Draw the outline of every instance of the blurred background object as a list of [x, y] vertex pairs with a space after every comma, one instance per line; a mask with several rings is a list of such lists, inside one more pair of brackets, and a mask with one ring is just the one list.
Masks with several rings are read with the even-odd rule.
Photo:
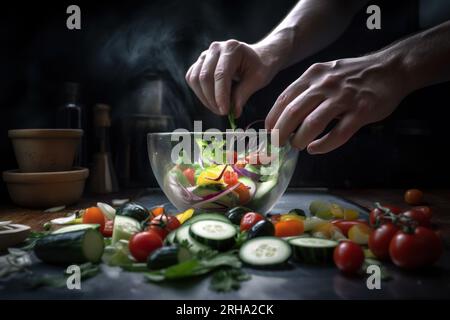
[[[226, 128], [226, 119], [211, 114], [195, 97], [185, 84], [184, 75], [188, 68], [211, 42], [233, 38], [252, 43], [262, 38], [282, 19], [297, 1], [293, 0], [265, 1], [250, 0], [184, 1], [179, 0], [149, 1], [78, 1], [82, 14], [81, 30], [67, 30], [66, 23], [68, 1], [29, 3], [25, 11], [20, 3], [4, 3], [0, 17], [0, 33], [3, 43], [0, 53], [0, 149], [0, 170], [17, 168], [7, 134], [9, 128], [56, 127], [60, 87], [66, 82], [74, 82], [83, 87], [82, 118], [91, 119], [86, 122], [85, 160], [92, 168], [94, 149], [93, 107], [99, 100], [111, 106], [111, 145], [112, 159], [121, 187], [157, 186], [150, 170], [145, 145], [145, 134], [149, 132], [170, 131], [174, 128], [191, 128], [194, 119], [204, 121], [203, 128]], [[448, 145], [449, 133], [447, 128], [450, 111], [448, 107], [449, 82], [417, 91], [405, 99], [391, 117], [382, 122], [365, 127], [343, 147], [326, 155], [312, 156], [302, 152], [290, 186], [365, 187], [402, 187], [414, 185], [422, 187], [447, 187], [450, 180]], [[370, 3], [379, 5], [382, 11], [382, 30], [369, 30], [365, 27], [367, 16], [364, 8], [353, 20], [346, 33], [332, 45], [315, 55], [277, 75], [271, 83], [251, 98], [238, 125], [243, 126], [257, 119], [263, 119], [280, 93], [314, 62], [357, 56], [379, 49], [426, 26], [436, 24], [444, 19], [450, 5], [450, 1], [439, 1], [439, 15], [433, 14], [437, 1], [406, 0], [394, 1], [383, 0]], [[0, 189], [3, 200], [7, 199], [5, 186], [1, 184]]]
[[93, 155], [93, 160], [90, 178], [90, 191], [94, 193], [104, 194], [116, 192], [118, 191], [118, 184], [114, 166], [112, 160], [110, 140], [110, 129], [111, 125], [110, 110], [110, 106], [105, 104], [96, 104], [94, 107], [94, 113], [95, 143], [95, 151]]

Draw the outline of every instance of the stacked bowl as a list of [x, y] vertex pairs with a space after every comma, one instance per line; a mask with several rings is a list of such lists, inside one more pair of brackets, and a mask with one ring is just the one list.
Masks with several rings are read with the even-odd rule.
[[75, 156], [83, 134], [83, 130], [75, 129], [19, 129], [8, 131], [8, 135], [12, 142], [15, 155], [19, 166], [19, 170], [11, 170], [3, 172], [3, 180], [6, 182], [11, 199], [16, 204], [23, 207], [46, 208], [72, 204], [78, 201], [82, 195], [89, 170], [81, 167], [73, 167]]

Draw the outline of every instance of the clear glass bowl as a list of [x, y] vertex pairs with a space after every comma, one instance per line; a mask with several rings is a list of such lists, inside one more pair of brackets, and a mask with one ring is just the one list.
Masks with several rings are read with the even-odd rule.
[[[256, 212], [265, 213], [271, 210], [287, 188], [296, 166], [299, 152], [288, 144], [278, 148], [270, 146], [270, 134], [259, 136], [258, 142], [265, 140], [269, 143], [251, 144], [246, 134], [239, 134], [228, 132], [215, 133], [216, 139], [205, 139], [204, 133], [184, 132], [173, 132], [171, 133], [148, 133], [148, 151], [151, 167], [160, 187], [171, 202], [178, 210], [183, 211], [189, 208], [196, 208], [206, 212], [223, 212], [235, 206], [245, 206]], [[184, 151], [179, 150], [180, 141], [184, 141]], [[227, 141], [231, 136], [235, 137], [233, 143]], [[236, 153], [229, 150], [232, 145]]]

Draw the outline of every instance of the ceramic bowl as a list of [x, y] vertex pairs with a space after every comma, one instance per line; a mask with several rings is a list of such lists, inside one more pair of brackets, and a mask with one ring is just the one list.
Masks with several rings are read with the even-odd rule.
[[76, 203], [82, 195], [86, 180], [89, 174], [89, 170], [85, 168], [76, 167], [69, 171], [52, 172], [24, 173], [17, 170], [12, 170], [3, 172], [3, 179], [7, 185], [8, 191], [13, 202], [19, 206], [37, 208], [47, 208], [64, 205], [70, 205]]
[[12, 142], [15, 155], [21, 172], [53, 172], [70, 170], [73, 164], [77, 148], [80, 142], [83, 132], [82, 130], [74, 129], [16, 129], [8, 131], [8, 135]]

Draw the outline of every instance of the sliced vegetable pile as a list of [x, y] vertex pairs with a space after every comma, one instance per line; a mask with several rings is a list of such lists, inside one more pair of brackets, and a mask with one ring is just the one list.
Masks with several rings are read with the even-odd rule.
[[162, 205], [149, 210], [139, 203], [127, 202], [116, 209], [104, 203], [78, 212], [73, 216], [52, 220], [51, 225], [65, 225], [30, 242], [28, 249], [33, 248], [37, 257], [45, 263], [67, 265], [76, 263], [89, 266], [89, 275], [98, 272], [90, 266], [103, 262], [111, 266], [118, 266], [128, 271], [141, 272], [148, 281], [158, 282], [198, 276], [211, 273], [211, 290], [225, 291], [239, 288], [241, 282], [250, 278], [242, 269], [243, 264], [250, 268], [277, 268], [285, 266], [290, 260], [300, 263], [325, 265], [333, 262], [344, 273], [361, 273], [363, 268], [369, 264], [390, 260], [399, 268], [414, 269], [433, 265], [443, 253], [442, 240], [431, 227], [431, 209], [425, 206], [417, 207], [404, 211], [391, 206], [377, 204], [370, 213], [369, 220], [360, 219], [358, 211], [336, 204], [318, 200], [310, 203], [308, 214], [298, 208], [283, 214], [262, 215], [242, 206], [232, 208], [225, 213], [205, 213], [192, 209], [176, 215], [169, 215]]

